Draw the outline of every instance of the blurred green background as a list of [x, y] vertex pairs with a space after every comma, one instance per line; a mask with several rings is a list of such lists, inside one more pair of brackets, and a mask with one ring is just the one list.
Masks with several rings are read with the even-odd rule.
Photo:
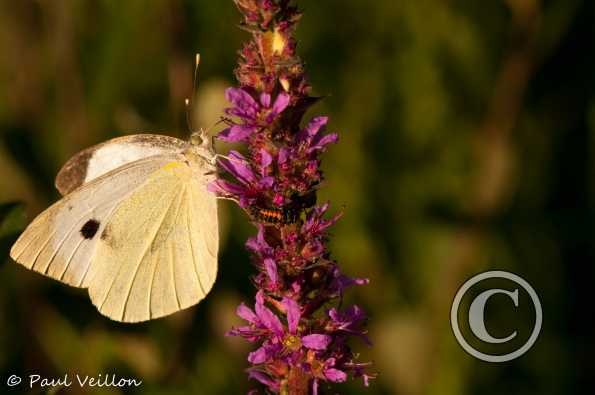
[[[319, 198], [346, 206], [346, 215], [333, 231], [332, 251], [349, 275], [371, 278], [371, 285], [353, 290], [347, 301], [363, 305], [370, 313], [369, 333], [375, 345], [370, 349], [354, 341], [364, 360], [373, 360], [379, 377], [366, 392], [358, 381], [342, 384], [328, 394], [558, 394], [587, 393], [595, 375], [592, 296], [595, 195], [595, 2], [589, 0], [421, 1], [302, 0], [298, 3], [306, 12], [296, 36], [316, 94], [328, 96], [310, 115], [327, 112], [331, 117], [331, 129], [341, 132], [341, 142], [325, 155], [326, 182]], [[84, 1], [80, 0], [0, 0], [0, 203], [22, 202], [0, 208], [0, 393], [16, 394], [25, 389], [4, 386], [10, 374], [59, 377], [68, 372], [93, 375], [110, 373], [144, 380], [137, 390], [71, 387], [64, 393], [115, 394], [239, 394], [257, 386], [243, 374], [250, 345], [222, 334], [238, 321], [233, 311], [241, 300], [252, 303], [253, 290], [248, 279], [254, 271], [242, 243], [255, 231], [241, 211], [226, 202], [221, 203], [222, 249], [219, 278], [208, 300], [195, 307], [162, 320], [136, 325], [116, 324], [99, 315], [83, 290], [70, 288], [9, 262], [7, 250], [22, 226], [58, 197], [52, 180], [61, 165], [76, 151], [109, 138], [141, 131], [187, 137], [184, 100], [191, 95], [194, 52], [202, 53], [201, 83], [191, 116], [196, 126], [213, 127], [224, 106], [223, 89], [232, 85], [236, 51], [248, 35], [236, 28], [240, 17], [231, 1], [183, 0]], [[450, 306], [457, 289], [470, 276], [488, 269], [511, 270], [529, 281], [541, 297], [545, 320], [539, 340], [526, 356], [497, 366], [471, 358], [457, 345], [449, 325]]]

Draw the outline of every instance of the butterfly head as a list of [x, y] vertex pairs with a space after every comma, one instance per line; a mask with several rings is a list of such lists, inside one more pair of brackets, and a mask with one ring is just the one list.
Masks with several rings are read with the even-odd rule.
[[197, 131], [192, 133], [189, 140], [189, 146], [186, 152], [192, 156], [201, 159], [210, 165], [214, 160], [215, 156], [215, 152], [213, 144], [213, 138], [209, 135], [208, 131], [201, 128], [201, 129]]
[[192, 146], [200, 146], [206, 148], [207, 148], [212, 145], [212, 140], [207, 130], [200, 128], [198, 131], [192, 132], [189, 140]]

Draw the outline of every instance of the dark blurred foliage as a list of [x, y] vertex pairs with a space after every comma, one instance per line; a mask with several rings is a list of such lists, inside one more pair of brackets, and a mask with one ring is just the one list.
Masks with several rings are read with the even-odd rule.
[[[332, 251], [349, 275], [370, 277], [371, 285], [353, 290], [349, 299], [371, 311], [370, 334], [376, 346], [355, 345], [364, 360], [372, 358], [380, 375], [366, 394], [566, 394], [587, 392], [593, 376], [592, 288], [595, 199], [595, 47], [595, 3], [589, 0], [421, 1], [299, 1], [306, 14], [298, 31], [299, 47], [316, 93], [327, 97], [314, 111], [331, 114], [331, 129], [341, 131], [341, 142], [326, 155], [326, 181], [320, 195], [347, 211], [334, 233]], [[225, 105], [222, 89], [232, 85], [236, 51], [247, 35], [235, 27], [240, 18], [231, 1], [167, 0], [90, 1], [4, 0], [0, 2], [0, 351], [0, 393], [19, 393], [3, 385], [10, 374], [38, 374], [57, 378], [67, 372], [132, 376], [145, 381], [136, 394], [237, 394], [255, 386], [245, 378], [247, 345], [222, 335], [236, 322], [233, 311], [240, 300], [250, 301], [252, 268], [242, 242], [255, 231], [237, 207], [222, 202], [222, 251], [220, 276], [210, 297], [200, 305], [166, 319], [137, 325], [116, 324], [99, 315], [83, 290], [70, 288], [9, 262], [6, 251], [26, 221], [19, 201], [26, 204], [29, 219], [58, 198], [52, 179], [67, 158], [84, 147], [125, 133], [153, 131], [180, 137], [188, 136], [184, 100], [191, 95], [194, 53], [201, 52], [200, 87], [190, 117], [196, 126], [213, 127]], [[495, 365], [477, 361], [463, 352], [452, 335], [449, 321], [450, 305], [457, 288], [471, 275], [489, 269], [511, 270], [528, 280], [540, 295], [544, 310], [544, 328], [533, 350], [513, 362]], [[63, 393], [119, 394], [119, 388], [71, 388]], [[360, 382], [338, 386], [340, 393], [364, 394]]]

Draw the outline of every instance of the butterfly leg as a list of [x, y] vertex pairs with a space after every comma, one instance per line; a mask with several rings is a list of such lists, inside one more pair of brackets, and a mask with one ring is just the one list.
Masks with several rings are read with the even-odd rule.
[[239, 204], [239, 200], [235, 198], [227, 196], [217, 196], [216, 198], [219, 200], [229, 200], [234, 202], [238, 204]]
[[217, 160], [220, 158], [221, 158], [225, 159], [229, 161], [233, 161], [235, 159], [233, 159], [228, 156], [220, 154], [214, 154], [211, 159], [210, 157], [210, 162], [212, 165], [216, 165]]

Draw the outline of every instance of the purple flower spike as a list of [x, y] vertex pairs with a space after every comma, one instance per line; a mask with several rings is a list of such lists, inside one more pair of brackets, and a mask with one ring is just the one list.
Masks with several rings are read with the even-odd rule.
[[271, 95], [265, 92], [261, 93], [258, 102], [254, 98], [250, 93], [241, 88], [227, 88], [225, 95], [226, 99], [234, 106], [224, 110], [227, 115], [238, 118], [238, 121], [228, 120], [230, 126], [219, 133], [217, 137], [224, 141], [233, 142], [246, 141], [250, 139], [257, 131], [267, 127], [289, 106], [291, 98], [287, 93], [283, 92], [278, 95], [271, 107]]
[[241, 143], [241, 148], [218, 160], [218, 166], [223, 176], [208, 184], [208, 189], [217, 195], [237, 201], [257, 227], [257, 234], [245, 241], [257, 272], [251, 279], [257, 290], [253, 309], [242, 303], [237, 309], [237, 315], [246, 323], [230, 330], [227, 335], [241, 337], [252, 343], [253, 347], [247, 358], [251, 366], [247, 369], [249, 377], [257, 385], [265, 387], [264, 393], [302, 395], [318, 394], [320, 385], [327, 386], [360, 377], [366, 387], [374, 376], [367, 371], [369, 364], [359, 362], [355, 353], [351, 351], [350, 342], [355, 336], [370, 345], [365, 328], [367, 317], [362, 308], [356, 305], [342, 306], [343, 293], [354, 286], [368, 284], [368, 279], [350, 277], [342, 273], [328, 248], [329, 230], [342, 216], [342, 211], [329, 215], [330, 203], [317, 205], [316, 193], [325, 178], [321, 169], [321, 155], [333, 144], [338, 143], [338, 134], [325, 132], [330, 118], [320, 115], [304, 122], [304, 113], [318, 100], [311, 96], [303, 65], [296, 54], [296, 42], [292, 34], [301, 14], [289, 1], [269, 0], [234, 0], [244, 17], [242, 25], [253, 34], [252, 40], [242, 47], [236, 75], [240, 86], [227, 89], [224, 95], [231, 106], [225, 110], [225, 128], [217, 136], [222, 140]]
[[[237, 200], [242, 208], [246, 208], [253, 204], [263, 193], [272, 188], [275, 182], [274, 177], [268, 176], [264, 176], [264, 171], [259, 174], [252, 172], [252, 165], [239, 153], [235, 151], [230, 151], [228, 158], [219, 158], [218, 163], [220, 168], [234, 178], [237, 183], [232, 182], [222, 179], [218, 179], [210, 183], [207, 187], [208, 190], [220, 196]], [[264, 160], [268, 161], [267, 156], [263, 156]]]

